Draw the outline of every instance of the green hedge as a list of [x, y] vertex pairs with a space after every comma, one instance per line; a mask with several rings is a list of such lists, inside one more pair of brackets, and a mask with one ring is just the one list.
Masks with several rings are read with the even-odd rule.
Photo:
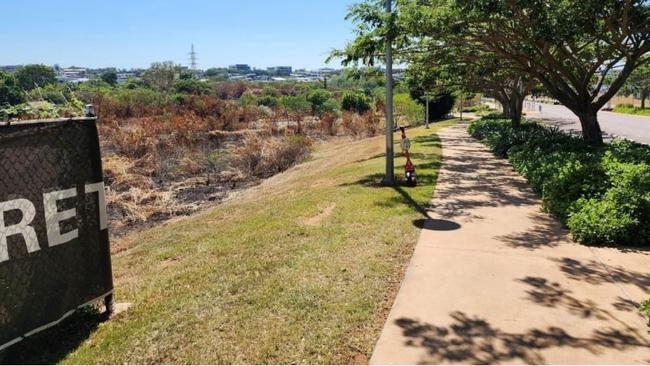
[[508, 158], [516, 170], [529, 181], [532, 187], [541, 195], [545, 209], [566, 224], [578, 242], [593, 244], [650, 245], [650, 147], [626, 140], [616, 140], [601, 147], [589, 147], [580, 138], [568, 135], [560, 130], [526, 122], [518, 129], [511, 127], [510, 122], [502, 119], [482, 119], [471, 124], [468, 129], [470, 134], [490, 147], [497, 155]]

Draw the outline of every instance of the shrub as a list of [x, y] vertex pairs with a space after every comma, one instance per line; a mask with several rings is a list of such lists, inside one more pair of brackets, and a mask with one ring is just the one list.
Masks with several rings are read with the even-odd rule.
[[[323, 89], [315, 89], [310, 92], [307, 96], [307, 100], [311, 105], [312, 115], [317, 116], [321, 116], [325, 113], [333, 111], [331, 102], [333, 97], [332, 93], [327, 90]], [[336, 108], [334, 102], [334, 110]]]
[[578, 240], [589, 243], [596, 243], [603, 240], [607, 243], [635, 243], [639, 242], [647, 243], [650, 235], [650, 165], [643, 163], [622, 163], [611, 152], [607, 151], [604, 155], [602, 163], [610, 182], [610, 187], [601, 198], [581, 199], [576, 203], [576, 209], [568, 221], [568, 225]]
[[262, 106], [267, 106], [265, 107], [273, 108], [277, 107], [279, 105], [279, 101], [277, 97], [270, 95], [264, 95], [258, 99], [258, 104]]
[[280, 103], [284, 109], [285, 113], [289, 113], [304, 114], [308, 113], [311, 107], [310, 103], [307, 100], [305, 95], [300, 95], [298, 96], [284, 96], [280, 98]]
[[24, 102], [25, 98], [23, 93], [18, 84], [13, 74], [6, 73], [0, 70], [0, 106], [7, 105], [16, 105]]
[[15, 76], [17, 83], [23, 90], [28, 91], [38, 87], [43, 87], [47, 85], [56, 83], [56, 75], [54, 71], [51, 67], [44, 65], [33, 64], [27, 65], [21, 67], [16, 71]]
[[210, 89], [209, 85], [205, 82], [194, 79], [181, 79], [174, 81], [174, 90], [176, 93], [189, 94], [195, 94], [200, 95], [209, 93]]
[[359, 114], [362, 114], [370, 111], [371, 107], [369, 99], [361, 92], [348, 91], [343, 94], [341, 101], [341, 106], [342, 110], [350, 112], [355, 112]]
[[487, 144], [497, 155], [509, 158], [513, 166], [542, 197], [544, 208], [558, 218], [568, 226], [576, 240], [583, 243], [649, 245], [650, 241], [650, 147], [625, 140], [615, 140], [606, 146], [597, 148], [586, 145], [581, 139], [557, 130], [526, 122], [519, 128], [513, 128], [507, 120], [484, 119], [471, 123], [468, 130], [471, 135]]
[[417, 125], [422, 124], [425, 118], [424, 113], [424, 108], [414, 100], [413, 100], [408, 93], [397, 93], [394, 97], [394, 107], [396, 120], [398, 125], [404, 122], [404, 124]]
[[472, 113], [488, 111], [492, 110], [491, 109], [488, 105], [484, 104], [480, 104], [476, 105], [467, 107], [463, 107], [463, 112]]
[[239, 104], [242, 106], [253, 106], [258, 105], [257, 99], [254, 94], [249, 91], [247, 91], [243, 93], [239, 99]]
[[649, 300], [642, 302], [640, 309], [643, 314], [647, 317], [650, 318], [650, 298]]

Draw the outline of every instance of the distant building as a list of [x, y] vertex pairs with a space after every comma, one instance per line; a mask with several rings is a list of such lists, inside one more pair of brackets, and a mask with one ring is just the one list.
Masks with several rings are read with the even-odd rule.
[[117, 75], [117, 81], [119, 84], [123, 84], [127, 82], [129, 78], [135, 78], [136, 76], [137, 75], [133, 72], [118, 72]]
[[251, 72], [251, 68], [249, 65], [245, 64], [238, 64], [230, 66], [230, 69], [234, 70], [240, 73], [247, 73]]
[[266, 70], [273, 75], [280, 76], [289, 76], [291, 75], [293, 71], [291, 66], [278, 66], [274, 67], [270, 67]]
[[81, 82], [88, 81], [87, 74], [87, 68], [75, 67], [73, 66], [68, 68], [59, 68], [56, 77], [59, 82], [64, 83], [77, 83]]
[[15, 72], [19, 67], [20, 69], [20, 65], [2, 65], [4, 66], [0, 66], [0, 71], [13, 72]]
[[59, 74], [68, 77], [77, 78], [81, 78], [86, 76], [87, 69], [85, 68], [77, 67], [73, 66], [71, 67], [62, 69], [61, 73]]

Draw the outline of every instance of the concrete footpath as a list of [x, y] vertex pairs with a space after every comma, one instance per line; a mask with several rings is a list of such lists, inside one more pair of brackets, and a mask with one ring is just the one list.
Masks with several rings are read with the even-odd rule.
[[431, 208], [399, 292], [371, 359], [370, 364], [436, 364], [440, 363], [481, 364], [513, 363], [542, 364], [650, 364], [650, 336], [647, 321], [638, 311], [639, 302], [650, 298], [650, 250], [601, 248], [584, 246], [573, 243], [560, 223], [541, 211], [540, 200], [505, 159], [497, 159], [481, 144], [466, 134], [466, 125], [462, 124], [439, 131], [443, 147], [443, 163]]

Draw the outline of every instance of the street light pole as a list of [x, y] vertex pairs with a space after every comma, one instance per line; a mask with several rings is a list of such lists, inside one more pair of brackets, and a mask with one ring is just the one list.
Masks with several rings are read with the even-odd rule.
[[426, 95], [425, 116], [425, 125], [426, 129], [429, 129], [429, 97], [430, 96]]
[[[386, 93], [385, 114], [386, 120], [385, 124], [386, 150], [386, 173], [383, 182], [384, 185], [395, 185], [394, 170], [393, 134], [393, 90], [392, 59], [392, 41], [389, 28], [387, 30], [385, 59], [386, 65]], [[392, 13], [392, 0], [385, 0], [385, 10], [388, 18]], [[389, 21], [386, 26], [389, 27], [391, 26]]]

